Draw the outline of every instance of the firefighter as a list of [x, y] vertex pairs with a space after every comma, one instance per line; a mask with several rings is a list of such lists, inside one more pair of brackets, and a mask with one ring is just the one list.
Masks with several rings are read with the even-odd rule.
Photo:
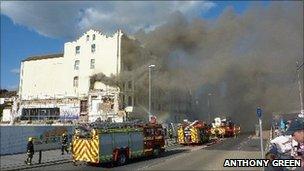
[[69, 153], [68, 150], [67, 146], [68, 142], [68, 138], [66, 134], [67, 133], [63, 133], [62, 135], [61, 144], [61, 151], [62, 153], [60, 154], [64, 155], [64, 151], [66, 151], [67, 155]]
[[173, 133], [172, 128], [169, 128], [168, 130], [169, 138], [172, 139], [173, 137]]
[[27, 165], [31, 165], [32, 164], [32, 160], [34, 153], [34, 151], [33, 138], [31, 137], [28, 138], [27, 149], [27, 160], [26, 158], [25, 162]]

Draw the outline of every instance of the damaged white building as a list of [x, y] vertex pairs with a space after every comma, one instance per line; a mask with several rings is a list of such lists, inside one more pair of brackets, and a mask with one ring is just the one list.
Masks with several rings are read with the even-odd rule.
[[[118, 76], [122, 68], [121, 41], [123, 33], [119, 30], [111, 36], [104, 35], [97, 31], [89, 30], [78, 39], [72, 42], [68, 42], [64, 44], [64, 53], [29, 57], [21, 62], [20, 73], [19, 97], [20, 103], [18, 114], [21, 120], [50, 119], [61, 119], [65, 120], [76, 119], [82, 119], [90, 122], [95, 121], [98, 117], [102, 120], [108, 120], [116, 122], [122, 122], [125, 117], [125, 113], [119, 102], [120, 91], [119, 87], [107, 85], [100, 81], [92, 83], [90, 79], [94, 74], [103, 73], [106, 77]], [[126, 98], [128, 106], [134, 106], [134, 98], [130, 95]]]

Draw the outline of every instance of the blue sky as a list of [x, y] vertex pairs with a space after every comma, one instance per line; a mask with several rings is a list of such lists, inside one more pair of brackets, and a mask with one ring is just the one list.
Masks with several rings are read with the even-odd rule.
[[[155, 10], [163, 10], [154, 4], [144, 4], [144, 2], [139, 2], [143, 9], [139, 10], [137, 5], [135, 10], [134, 15], [126, 16], [128, 23], [122, 24], [115, 14], [110, 15], [112, 18], [100, 20], [100, 18], [94, 18], [94, 16], [103, 15], [103, 9], [93, 8], [93, 3], [86, 6], [79, 4], [80, 2], [74, 6], [73, 2], [66, 2], [70, 4], [61, 4], [51, 5], [44, 3], [37, 2], [33, 5], [28, 5], [25, 0], [22, 4], [14, 2], [4, 4], [1, 1], [1, 88], [11, 89], [17, 89], [19, 82], [19, 70], [21, 61], [29, 56], [63, 52], [64, 42], [74, 39], [81, 31], [96, 27], [96, 23], [104, 23], [108, 27], [104, 29], [110, 32], [116, 29], [121, 28], [132, 32], [142, 26], [140, 21], [146, 21], [138, 17], [146, 8], [154, 8], [151, 13], [146, 15], [155, 17], [155, 23], [143, 23], [144, 26], [148, 26], [147, 30], [153, 28], [161, 23], [164, 16], [154, 16]], [[250, 6], [250, 2], [246, 1], [239, 2], [231, 1], [216, 1], [209, 3], [195, 2], [200, 3], [201, 7], [197, 7], [197, 5], [187, 4], [184, 9], [185, 4], [176, 4], [176, 9], [181, 10], [187, 17], [196, 16], [208, 19], [216, 19], [227, 6], [233, 6], [237, 13], [242, 14]], [[114, 10], [120, 11], [124, 15], [123, 11], [117, 2], [109, 3], [108, 5]], [[63, 8], [67, 12], [60, 15], [55, 11], [51, 9], [55, 8], [58, 9], [58, 5], [61, 13]], [[42, 11], [36, 11], [36, 4], [42, 9]], [[127, 26], [129, 22], [133, 26], [137, 24], [138, 27]], [[108, 26], [111, 21], [114, 25]], [[165, 9], [167, 4], [162, 4]], [[31, 18], [36, 14], [35, 19]], [[53, 22], [58, 20], [58, 24]], [[167, 8], [171, 7], [169, 3]], [[165, 10], [158, 13], [164, 13]], [[180, 2], [187, 3], [189, 2]]]
[[8, 17], [1, 15], [1, 88], [15, 89], [18, 84], [19, 80], [19, 70], [21, 61], [29, 56], [36, 55], [61, 52], [63, 51], [63, 45], [64, 41], [61, 39], [56, 39], [43, 36], [39, 35], [36, 31], [30, 30], [24, 26], [14, 24]]

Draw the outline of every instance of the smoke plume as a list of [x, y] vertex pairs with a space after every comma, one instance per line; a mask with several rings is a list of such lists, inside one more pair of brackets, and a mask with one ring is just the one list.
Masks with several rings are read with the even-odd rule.
[[99, 81], [105, 84], [105, 85], [112, 86], [117, 86], [119, 85], [117, 79], [114, 75], [112, 75], [109, 77], [108, 78], [105, 74], [101, 73], [97, 73], [99, 74], [95, 74], [90, 77], [90, 89], [92, 90], [94, 87], [95, 82], [98, 82]]
[[[157, 64], [153, 76], [153, 86], [161, 91], [160, 96], [155, 95], [164, 107], [173, 104], [178, 107], [183, 103], [190, 107], [179, 110], [170, 110], [171, 114], [176, 113], [190, 113], [192, 118], [207, 120], [210, 113], [212, 119], [216, 116], [229, 116], [245, 129], [253, 129], [257, 120], [255, 112], [257, 106], [262, 106], [264, 113], [265, 125], [270, 124], [270, 119], [272, 114], [295, 112], [300, 110], [299, 88], [297, 82], [296, 60], [303, 64], [303, 2], [272, 2], [267, 6], [263, 6], [258, 3], [252, 3], [251, 7], [242, 14], [237, 14], [232, 7], [226, 8], [218, 18], [213, 20], [196, 19], [188, 20], [179, 12], [173, 13], [168, 22], [152, 31], [147, 33], [141, 30], [134, 35], [140, 43], [134, 40], [125, 42], [126, 49], [122, 56], [125, 60], [123, 65], [127, 68], [126, 75], [120, 78], [131, 79], [138, 81], [136, 91], [139, 97], [147, 97], [147, 74], [140, 74], [147, 69], [148, 64]], [[303, 67], [299, 71], [302, 86], [303, 84]]]
[[[143, 45], [157, 57], [157, 69], [154, 84], [168, 93], [177, 88], [176, 95], [183, 95], [183, 92], [192, 92], [191, 97], [194, 102], [191, 113], [196, 118], [207, 120], [208, 112], [213, 116], [220, 115], [230, 116], [245, 128], [253, 128], [256, 120], [255, 110], [258, 105], [264, 109], [266, 124], [270, 123], [270, 115], [275, 114], [299, 111], [300, 107], [299, 91], [297, 80], [296, 60], [303, 64], [303, 2], [272, 2], [267, 8], [255, 3], [242, 15], [237, 15], [232, 7], [228, 7], [216, 20], [210, 21], [199, 19], [189, 21], [180, 13], [173, 14], [167, 23], [148, 33], [139, 31], [135, 36]], [[299, 72], [302, 85], [303, 85], [303, 67]]]

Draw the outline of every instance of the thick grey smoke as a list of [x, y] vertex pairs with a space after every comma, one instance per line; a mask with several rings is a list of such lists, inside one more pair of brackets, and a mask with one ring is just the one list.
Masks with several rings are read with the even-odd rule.
[[109, 77], [102, 73], [97, 73], [99, 74], [95, 74], [90, 77], [90, 89], [93, 89], [94, 87], [95, 82], [99, 82], [98, 81], [102, 82], [106, 85], [111, 86], [115, 86], [119, 85], [117, 79], [117, 77], [113, 75], [112, 75]]
[[[256, 3], [252, 4], [251, 8], [241, 15], [236, 14], [233, 8], [229, 7], [214, 21], [207, 21], [200, 19], [189, 21], [180, 13], [174, 13], [167, 23], [148, 33], [140, 31], [134, 36], [156, 57], [157, 68], [154, 85], [166, 92], [175, 92], [169, 96], [178, 96], [190, 91], [193, 102], [192, 114], [196, 118], [207, 119], [207, 113], [212, 113], [212, 118], [216, 115], [229, 115], [245, 128], [253, 128], [256, 121], [255, 108], [260, 105], [264, 110], [266, 123], [270, 123], [270, 116], [275, 113], [286, 113], [300, 110], [299, 90], [297, 83], [296, 60], [303, 64], [303, 2], [272, 2], [267, 8]], [[133, 58], [131, 64], [141, 61]], [[303, 68], [300, 77], [303, 86]], [[146, 64], [151, 63], [146, 60]], [[210, 103], [208, 107], [208, 98]]]
[[[118, 83], [122, 89], [123, 83], [133, 80], [135, 84], [135, 94], [139, 106], [147, 106], [148, 86], [147, 68], [149, 64], [156, 64], [156, 68], [153, 72], [154, 100], [162, 104], [163, 108], [169, 115], [178, 113], [189, 114], [189, 119], [202, 119], [208, 122], [208, 113], [212, 119], [217, 116], [228, 116], [240, 124], [243, 130], [253, 129], [257, 120], [255, 112], [257, 106], [261, 106], [264, 110], [265, 126], [269, 125], [272, 114], [295, 112], [300, 110], [299, 88], [297, 82], [296, 60], [303, 64], [303, 2], [272, 2], [268, 7], [262, 6], [258, 3], [253, 3], [250, 8], [243, 15], [238, 15], [231, 6], [226, 8], [220, 16], [214, 20], [195, 19], [190, 21], [179, 12], [173, 13], [167, 23], [148, 33], [140, 30], [134, 35], [136, 40], [124, 36], [122, 42], [122, 55], [123, 71], [118, 78], [108, 78], [101, 74], [94, 77], [91, 81], [101, 80], [111, 84]], [[302, 86], [303, 84], [303, 67], [299, 72]]]

